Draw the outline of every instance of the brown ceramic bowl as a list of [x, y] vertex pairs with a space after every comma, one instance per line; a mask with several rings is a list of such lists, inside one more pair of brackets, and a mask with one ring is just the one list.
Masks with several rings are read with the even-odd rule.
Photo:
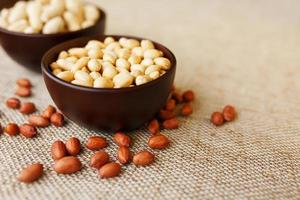
[[[75, 47], [80, 47], [85, 45], [90, 39], [104, 40], [105, 36], [94, 36], [81, 38], [69, 41], [56, 46], [47, 52], [42, 59], [42, 71], [47, 88], [54, 102], [64, 115], [73, 121], [79, 124], [90, 128], [110, 131], [125, 130], [132, 130], [140, 127], [154, 117], [160, 109], [164, 106], [169, 95], [173, 84], [176, 68], [176, 59], [172, 52], [162, 45], [154, 42], [157, 49], [161, 50], [170, 61], [172, 65], [171, 69], [158, 79], [142, 85], [129, 88], [111, 89], [103, 89], [84, 87], [71, 84], [55, 77], [52, 73], [49, 65], [56, 60], [60, 51]], [[141, 40], [141, 38], [126, 36], [121, 37], [133, 38]], [[111, 36], [118, 39], [122, 36]]]
[[[54, 46], [68, 40], [73, 39], [80, 37], [94, 35], [103, 35], [105, 28], [106, 16], [104, 11], [100, 10], [101, 12], [101, 17], [95, 25], [88, 28], [72, 32], [61, 33], [55, 34], [27, 34], [16, 32], [9, 31], [0, 27], [0, 41], [1, 45], [8, 55], [14, 60], [18, 63], [32, 69], [40, 71], [40, 65], [41, 59], [45, 52]], [[19, 0], [0, 0], [0, 9], [11, 7]]]

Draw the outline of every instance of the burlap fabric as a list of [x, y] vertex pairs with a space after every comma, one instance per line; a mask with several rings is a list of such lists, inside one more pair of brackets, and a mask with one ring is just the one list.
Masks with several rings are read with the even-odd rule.
[[[257, 1], [247, 0], [241, 1], [201, 0], [173, 1], [175, 0], [143, 1], [132, 0], [122, 1], [101, 0], [96, 1], [109, 13], [107, 33], [120, 33], [144, 36], [159, 41], [172, 49], [178, 58], [177, 86], [182, 89], [191, 88], [197, 93], [193, 117], [180, 119], [181, 127], [174, 131], [163, 131], [172, 141], [171, 147], [163, 151], [154, 151], [157, 157], [155, 164], [146, 168], [137, 168], [132, 165], [123, 167], [121, 176], [110, 180], [100, 180], [95, 171], [87, 167], [91, 152], [86, 150], [79, 156], [85, 166], [81, 172], [70, 176], [58, 175], [52, 170], [53, 162], [50, 157], [49, 150], [51, 143], [57, 139], [65, 140], [72, 136], [77, 136], [83, 143], [89, 135], [99, 134], [109, 138], [110, 145], [107, 151], [113, 156], [117, 149], [111, 140], [111, 136], [101, 131], [97, 132], [90, 131], [71, 122], [66, 127], [57, 129], [53, 127], [39, 130], [39, 136], [33, 139], [25, 139], [20, 136], [16, 137], [0, 136], [0, 199], [188, 199], [300, 199], [300, 112], [299, 95], [300, 87], [299, 74], [300, 56], [299, 0], [269, 0]], [[13, 95], [16, 77], [29, 77], [34, 85], [32, 101], [36, 103], [40, 111], [51, 102], [40, 75], [28, 71], [13, 62], [1, 51], [0, 68], [0, 116], [1, 123], [5, 124], [11, 121], [21, 124], [27, 119], [17, 112], [7, 109], [4, 104], [5, 99]], [[46, 165], [45, 174], [42, 179], [30, 185], [20, 184], [15, 177], [23, 166], [36, 160]], [[229, 103], [235, 105], [240, 115], [236, 121], [217, 128], [209, 123], [210, 112], [221, 110], [222, 106]], [[134, 143], [132, 150], [136, 151], [146, 148], [147, 132], [143, 128], [131, 133]]]

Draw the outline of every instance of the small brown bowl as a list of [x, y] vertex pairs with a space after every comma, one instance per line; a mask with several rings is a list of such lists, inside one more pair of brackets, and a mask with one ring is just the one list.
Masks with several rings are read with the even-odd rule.
[[[101, 17], [96, 24], [90, 27], [76, 31], [63, 33], [53, 34], [26, 34], [18, 32], [13, 32], [0, 27], [0, 41], [1, 45], [6, 52], [13, 60], [22, 65], [31, 69], [38, 71], [40, 70], [40, 65], [41, 59], [44, 54], [48, 50], [52, 47], [65, 41], [73, 39], [80, 37], [94, 35], [103, 35], [105, 30], [106, 15], [104, 11], [99, 9], [101, 12]], [[12, 7], [18, 0], [0, 0], [0, 9]]]
[[[60, 79], [53, 75], [50, 68], [50, 64], [57, 60], [59, 52], [74, 47], [79, 47], [83, 46], [90, 40], [95, 39], [103, 41], [106, 36], [94, 36], [81, 38], [69, 41], [56, 46], [47, 52], [42, 59], [42, 71], [47, 88], [54, 102], [64, 115], [73, 121], [81, 125], [91, 128], [109, 131], [127, 130], [133, 130], [140, 127], [153, 118], [158, 112], [164, 106], [169, 95], [172, 87], [176, 70], [176, 59], [172, 52], [162, 45], [154, 42], [157, 49], [161, 50], [164, 54], [171, 62], [171, 69], [167, 71], [164, 75], [157, 79], [148, 83], [138, 86], [128, 88], [112, 89], [104, 89], [84, 87], [71, 84]], [[117, 36], [111, 35], [116, 39], [123, 37], [133, 38], [141, 41], [141, 38], [126, 36]]]

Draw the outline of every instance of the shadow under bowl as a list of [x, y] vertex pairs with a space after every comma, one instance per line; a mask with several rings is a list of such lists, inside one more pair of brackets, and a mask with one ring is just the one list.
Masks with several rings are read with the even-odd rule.
[[[171, 61], [171, 68], [163, 75], [157, 79], [142, 85], [128, 88], [112, 89], [92, 88], [74, 85], [64, 81], [53, 75], [50, 68], [50, 64], [56, 61], [59, 53], [64, 50], [74, 47], [83, 47], [90, 40], [94, 39], [103, 41], [106, 36], [95, 36], [80, 38], [63, 43], [54, 47], [45, 54], [42, 60], [42, 72], [46, 86], [54, 102], [64, 115], [76, 123], [92, 129], [110, 131], [120, 131], [118, 130], [128, 131], [136, 129], [140, 127], [150, 120], [154, 118], [157, 113], [163, 108], [169, 96], [174, 80], [176, 69], [176, 59], [172, 52], [162, 45], [154, 42], [156, 48], [162, 51], [165, 57]], [[116, 39], [122, 37], [133, 38], [141, 41], [141, 38], [126, 36], [121, 36], [111, 35]]]
[[[2, 47], [9, 56], [16, 62], [23, 66], [35, 71], [40, 71], [40, 64], [42, 56], [51, 48], [56, 45], [68, 40], [74, 39], [80, 37], [94, 35], [103, 35], [105, 30], [106, 16], [105, 12], [103, 10], [99, 9], [101, 13], [101, 18], [93, 26], [83, 29], [77, 31], [53, 34], [27, 34], [19, 32], [13, 32], [3, 28], [0, 28], [0, 43]], [[18, 0], [0, 0], [0, 10], [4, 8], [9, 8], [13, 6]]]

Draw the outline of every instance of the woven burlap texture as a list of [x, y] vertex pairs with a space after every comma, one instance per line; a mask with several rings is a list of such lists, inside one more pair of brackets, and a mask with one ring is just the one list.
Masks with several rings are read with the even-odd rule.
[[[99, 131], [91, 131], [70, 122], [63, 128], [51, 127], [39, 130], [39, 135], [33, 139], [26, 139], [20, 136], [14, 137], [0, 135], [0, 199], [142, 199], [300, 199], [300, 92], [300, 55], [299, 1], [295, 0], [253, 0], [238, 1], [234, 0], [194, 0], [178, 1], [170, 0], [142, 1], [134, 0], [120, 1], [99, 0], [95, 1], [108, 12], [107, 33], [122, 33], [147, 37], [165, 44], [174, 52], [178, 60], [178, 68], [176, 78], [176, 85], [183, 90], [189, 88], [195, 90], [197, 99], [194, 103], [194, 114], [188, 118], [180, 118], [181, 127], [177, 130], [163, 131], [172, 141], [170, 148], [162, 151], [153, 151], [157, 159], [153, 165], [145, 168], [137, 168], [132, 165], [123, 166], [120, 177], [108, 180], [99, 180], [96, 171], [87, 166], [92, 152], [86, 150], [79, 156], [84, 165], [83, 171], [72, 175], [58, 175], [53, 171], [49, 148], [55, 140], [60, 139], [65, 141], [72, 136], [78, 137], [84, 143], [88, 136], [99, 134], [106, 137], [110, 144], [106, 150], [113, 159], [117, 148], [107, 133]], [[52, 102], [43, 83], [41, 75], [29, 71], [15, 63], [1, 51], [0, 56], [0, 122], [4, 125], [10, 122], [22, 124], [27, 118], [16, 111], [6, 108], [4, 101], [14, 95], [16, 79], [21, 76], [31, 78], [33, 85], [33, 98], [21, 100], [35, 102], [40, 111]], [[21, 184], [16, 180], [16, 176], [23, 167], [31, 162], [42, 162], [45, 166], [45, 174], [41, 179], [31, 185]], [[238, 119], [221, 127], [212, 126], [209, 121], [210, 113], [220, 109], [227, 103], [235, 105], [239, 115]], [[129, 134], [134, 142], [132, 149], [133, 153], [148, 148], [146, 142], [149, 135], [144, 127]]]

